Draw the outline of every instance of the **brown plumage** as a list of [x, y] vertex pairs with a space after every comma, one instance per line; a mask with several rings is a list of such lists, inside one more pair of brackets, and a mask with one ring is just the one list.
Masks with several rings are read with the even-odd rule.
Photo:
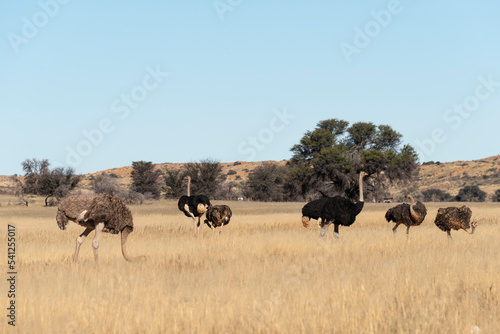
[[396, 224], [392, 230], [395, 233], [398, 226], [402, 224], [407, 227], [407, 234], [409, 234], [409, 230], [411, 226], [419, 226], [424, 220], [426, 216], [427, 212], [425, 205], [419, 201], [415, 202], [412, 196], [408, 195], [405, 197], [411, 199], [411, 204], [403, 203], [389, 209], [386, 213], [385, 217], [388, 223], [392, 221], [396, 223]]
[[76, 261], [81, 243], [92, 230], [97, 231], [93, 243], [95, 260], [97, 261], [98, 257], [98, 249], [100, 233], [103, 232], [114, 234], [121, 233], [122, 254], [127, 261], [131, 261], [135, 259], [129, 257], [126, 251], [126, 243], [128, 235], [133, 231], [133, 221], [132, 214], [127, 207], [118, 197], [106, 194], [90, 194], [86, 195], [69, 196], [62, 199], [58, 206], [56, 218], [59, 228], [65, 230], [67, 225], [70, 220], [86, 228], [84, 232], [77, 238], [76, 248], [74, 256], [74, 261]]
[[228, 205], [213, 205], [208, 208], [206, 212], [206, 218], [204, 222], [211, 228], [214, 229], [219, 226], [221, 227], [228, 224], [232, 216], [232, 212]]
[[464, 205], [465, 206], [459, 207], [454, 207], [442, 208], [438, 209], [438, 212], [435, 219], [435, 225], [443, 231], [447, 232], [448, 237], [452, 238], [450, 233], [451, 229], [456, 230], [464, 229], [468, 234], [473, 234], [477, 225], [477, 222], [470, 223], [472, 213], [471, 209]]

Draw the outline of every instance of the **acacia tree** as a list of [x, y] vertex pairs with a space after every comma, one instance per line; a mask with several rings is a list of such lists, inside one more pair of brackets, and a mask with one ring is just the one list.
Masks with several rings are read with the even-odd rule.
[[74, 169], [69, 167], [68, 168], [58, 167], [50, 170], [50, 162], [46, 159], [39, 160], [37, 159], [27, 159], [22, 162], [22, 167], [25, 174], [24, 177], [24, 184], [22, 184], [22, 192], [25, 194], [33, 194], [43, 196], [45, 196], [45, 205], [49, 206], [49, 199], [53, 197], [59, 199], [67, 195], [72, 189], [76, 187], [80, 180], [80, 176], [74, 174]]
[[222, 167], [219, 162], [219, 161], [211, 159], [204, 159], [199, 162], [192, 162], [184, 165], [186, 176], [190, 176], [191, 180], [191, 194], [203, 194], [213, 199], [217, 194], [225, 178], [225, 177], [222, 173]]
[[132, 181], [131, 190], [145, 195], [150, 194], [153, 198], [158, 199], [160, 196], [160, 186], [158, 182], [158, 179], [162, 172], [158, 170], [154, 170], [154, 166], [152, 162], [140, 161], [133, 161], [132, 164], [133, 171], [131, 173]]
[[350, 198], [356, 198], [359, 190], [358, 181], [358, 173], [363, 170], [370, 176], [378, 176], [383, 172], [385, 178], [372, 177], [367, 184], [366, 195], [368, 199], [383, 193], [383, 181], [395, 182], [408, 181], [416, 171], [418, 158], [415, 150], [409, 145], [401, 146], [402, 135], [387, 125], [376, 125], [370, 122], [361, 122], [355, 123], [350, 126], [348, 122], [336, 119], [327, 119], [319, 122], [313, 131], [307, 131], [298, 144], [291, 148], [293, 155], [289, 163], [290, 167], [290, 177], [286, 187], [290, 192], [296, 191], [295, 196], [306, 197], [309, 192], [324, 189], [330, 194], [335, 193], [342, 194]]
[[175, 170], [170, 169], [165, 172], [164, 178], [164, 183], [161, 190], [165, 193], [165, 198], [178, 198], [184, 194], [185, 188], [183, 182], [185, 176], [185, 172], [179, 169]]
[[280, 166], [276, 163], [266, 163], [254, 169], [249, 175], [246, 183], [245, 183], [243, 192], [246, 197], [256, 201], [282, 201], [287, 199], [284, 188], [286, 177], [286, 167]]

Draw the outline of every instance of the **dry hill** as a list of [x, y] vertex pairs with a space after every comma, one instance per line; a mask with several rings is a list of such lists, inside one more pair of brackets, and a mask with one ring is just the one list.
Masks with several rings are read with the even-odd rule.
[[[459, 189], [467, 185], [478, 185], [483, 191], [487, 192], [489, 199], [496, 190], [500, 188], [500, 155], [479, 160], [469, 161], [459, 161], [443, 163], [431, 163], [420, 166], [417, 177], [408, 184], [400, 186], [393, 186], [389, 188], [389, 192], [397, 199], [401, 196], [401, 192], [405, 190], [410, 190], [414, 193], [432, 188], [437, 188], [447, 192], [453, 196], [457, 194]], [[245, 181], [251, 171], [265, 163], [275, 161], [250, 162], [238, 161], [236, 162], [224, 162], [220, 163], [222, 167], [222, 173], [227, 176], [226, 182], [240, 182]], [[105, 173], [117, 177], [121, 185], [128, 186], [131, 184], [131, 179], [130, 174], [132, 170], [131, 166], [121, 167], [84, 175], [81, 184], [84, 187], [88, 187], [93, 177], [100, 174]], [[16, 182], [11, 176], [0, 176], [0, 193], [7, 193], [11, 194], [15, 193]], [[163, 172], [169, 169], [179, 169], [183, 167], [183, 163], [161, 163], [154, 166]], [[285, 164], [287, 161], [280, 161], [279, 164]]]

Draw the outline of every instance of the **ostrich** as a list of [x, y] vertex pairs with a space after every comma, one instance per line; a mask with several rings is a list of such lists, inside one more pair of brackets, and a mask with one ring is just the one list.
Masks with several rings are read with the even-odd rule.
[[302, 223], [304, 227], [308, 228], [310, 219], [318, 219], [318, 226], [323, 227], [323, 223], [321, 218], [321, 214], [323, 207], [331, 198], [325, 196], [325, 197], [312, 201], [306, 204], [302, 209]]
[[407, 228], [406, 233], [409, 234], [409, 230], [411, 226], [418, 226], [422, 223], [426, 216], [427, 212], [425, 205], [419, 201], [415, 204], [414, 198], [410, 194], [405, 196], [411, 200], [411, 204], [403, 203], [389, 209], [386, 213], [385, 217], [388, 222], [392, 221], [396, 223], [396, 224], [392, 230], [395, 235], [397, 227], [401, 224], [405, 225]]
[[128, 236], [133, 230], [133, 220], [131, 212], [121, 200], [114, 196], [106, 194], [92, 194], [90, 195], [74, 195], [63, 198], [59, 204], [56, 216], [57, 224], [61, 230], [65, 230], [69, 220], [70, 220], [86, 228], [76, 240], [76, 249], [73, 257], [73, 261], [77, 261], [80, 246], [91, 231], [95, 229], [95, 236], [92, 243], [94, 252], [95, 261], [98, 262], [98, 254], [99, 240], [102, 232], [117, 234], [121, 232], [121, 247], [124, 258], [128, 261], [145, 260], [144, 256], [133, 258], [129, 257], [126, 250], [126, 244]]
[[435, 225], [443, 231], [446, 231], [449, 238], [451, 239], [451, 235], [450, 233], [451, 229], [457, 230], [461, 229], [465, 230], [468, 234], [473, 234], [478, 223], [474, 221], [470, 224], [472, 213], [471, 209], [464, 205], [461, 207], [457, 207], [439, 208], [435, 220]]
[[348, 226], [352, 225], [355, 221], [356, 217], [361, 211], [364, 205], [363, 188], [363, 179], [367, 174], [363, 171], [361, 171], [359, 177], [359, 201], [356, 203], [350, 200], [340, 196], [336, 196], [328, 199], [324, 204], [321, 212], [322, 226], [320, 236], [323, 237], [327, 231], [330, 224], [334, 223], [334, 235], [340, 243], [339, 232], [339, 225]]
[[232, 217], [232, 212], [229, 206], [225, 205], [215, 205], [213, 206], [209, 206], [206, 212], [206, 218], [204, 222], [214, 231], [216, 227], [220, 226], [222, 231], [222, 226], [227, 225]]
[[[187, 196], [183, 195], [178, 202], [178, 206], [179, 210], [183, 212], [187, 217], [193, 218], [193, 226], [195, 236], [199, 232], [201, 216], [206, 212], [207, 208], [211, 205], [209, 200], [207, 196], [201, 195], [195, 195], [191, 196], [190, 193], [191, 180], [190, 176], [187, 176], [188, 183], [187, 188]], [[198, 217], [198, 223], [196, 223], [195, 217]]]

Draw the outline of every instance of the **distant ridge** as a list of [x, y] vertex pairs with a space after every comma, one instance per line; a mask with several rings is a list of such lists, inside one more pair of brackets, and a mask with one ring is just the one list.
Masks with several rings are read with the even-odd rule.
[[[498, 189], [500, 189], [500, 155], [477, 160], [469, 161], [458, 161], [442, 163], [438, 162], [430, 163], [420, 166], [418, 176], [407, 185], [397, 185], [389, 187], [388, 191], [395, 197], [399, 196], [403, 191], [408, 190], [414, 192], [423, 191], [432, 188], [437, 188], [450, 193], [453, 196], [457, 194], [459, 189], [467, 185], [477, 185], [490, 196]], [[277, 163], [281, 165], [285, 165], [287, 161], [284, 160], [280, 161], [268, 161], [248, 162], [244, 161], [228, 162], [221, 162], [222, 172], [226, 177], [226, 182], [243, 182], [247, 180], [249, 174], [256, 168], [266, 163]], [[125, 166], [105, 170], [93, 173], [85, 174], [79, 186], [86, 188], [90, 187], [90, 183], [94, 176], [105, 174], [116, 176], [119, 183], [123, 186], [129, 186], [131, 182], [130, 174], [132, 170], [132, 166]], [[0, 193], [14, 194], [16, 183], [11, 176], [0, 176]], [[164, 172], [170, 169], [179, 169], [183, 167], [184, 163], [157, 163], [155, 168]]]

